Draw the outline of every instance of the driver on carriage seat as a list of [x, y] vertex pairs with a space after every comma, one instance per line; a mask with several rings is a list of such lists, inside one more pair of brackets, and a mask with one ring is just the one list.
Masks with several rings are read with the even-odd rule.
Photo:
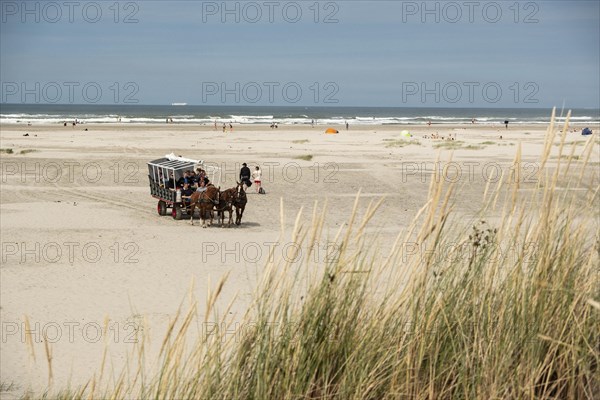
[[206, 191], [209, 185], [212, 185], [209, 180], [208, 177], [204, 177], [204, 179], [200, 181], [200, 185], [196, 191], [198, 192], [202, 192]]
[[185, 183], [183, 188], [181, 192], [181, 194], [183, 202], [189, 205], [191, 196], [194, 192], [195, 191], [189, 187], [191, 186], [187, 183]]

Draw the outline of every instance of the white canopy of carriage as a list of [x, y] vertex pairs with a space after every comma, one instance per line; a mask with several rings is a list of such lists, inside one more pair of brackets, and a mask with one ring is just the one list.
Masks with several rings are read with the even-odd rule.
[[202, 168], [206, 173], [212, 183], [217, 186], [220, 184], [221, 176], [221, 169], [214, 163], [208, 163], [203, 160], [190, 159], [178, 156], [173, 153], [170, 153], [159, 159], [148, 162], [149, 174], [150, 178], [156, 182], [161, 182], [169, 178], [169, 177], [172, 172], [175, 182], [183, 176], [185, 171], [190, 170], [194, 170], [197, 168]]

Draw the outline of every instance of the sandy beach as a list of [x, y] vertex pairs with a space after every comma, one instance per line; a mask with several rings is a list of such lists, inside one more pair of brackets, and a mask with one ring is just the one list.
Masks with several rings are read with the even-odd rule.
[[[270, 251], [283, 258], [289, 250], [280, 232], [292, 229], [298, 210], [303, 209], [301, 221], [310, 218], [314, 204], [327, 205], [326, 233], [333, 238], [351, 213], [356, 194], [360, 189], [359, 214], [373, 201], [385, 198], [368, 230], [377, 237], [378, 251], [385, 252], [422, 207], [435, 169], [457, 188], [456, 215], [468, 222], [477, 215], [486, 186], [498, 184], [501, 175], [513, 172], [512, 162], [520, 145], [522, 162], [516, 176], [524, 192], [535, 186], [546, 129], [546, 125], [498, 126], [470, 125], [399, 126], [353, 126], [334, 135], [324, 135], [325, 126], [234, 126], [233, 132], [214, 131], [212, 126], [176, 125], [82, 125], [74, 127], [5, 125], [1, 127], [2, 188], [1, 192], [2, 264], [0, 270], [2, 301], [1, 376], [15, 385], [2, 395], [9, 399], [28, 389], [43, 389], [49, 382], [49, 370], [44, 342], [50, 343], [52, 358], [52, 384], [59, 388], [85, 383], [101, 365], [104, 348], [108, 348], [108, 363], [116, 375], [121, 369], [141, 331], [151, 339], [150, 347], [159, 346], [164, 332], [182, 302], [190, 295], [198, 299], [202, 311], [208, 289], [229, 273], [218, 306], [223, 311], [233, 299], [232, 315], [243, 312]], [[265, 195], [256, 194], [251, 186], [242, 225], [229, 228], [192, 226], [188, 222], [156, 214], [157, 200], [149, 196], [147, 163], [170, 152], [218, 166], [221, 170], [220, 189], [234, 187], [242, 163], [262, 166]], [[598, 126], [593, 126], [595, 145], [589, 164], [594, 183], [598, 185]], [[567, 135], [566, 146], [581, 149], [588, 138], [581, 135], [579, 126]], [[319, 244], [321, 257], [327, 257], [326, 242]], [[452, 161], [445, 171], [437, 160]], [[412, 138], [401, 137], [401, 130], [409, 130]], [[280, 221], [280, 203], [284, 208], [284, 222]]]

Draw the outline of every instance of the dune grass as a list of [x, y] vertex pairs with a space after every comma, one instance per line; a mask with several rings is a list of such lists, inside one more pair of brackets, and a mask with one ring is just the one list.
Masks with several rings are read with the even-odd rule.
[[[102, 382], [102, 370], [83, 388], [62, 391], [52, 398], [262, 399], [594, 399], [600, 394], [599, 370], [600, 354], [599, 230], [597, 225], [598, 179], [585, 173], [594, 146], [590, 139], [578, 158], [564, 161], [559, 156], [577, 151], [560, 145], [556, 163], [549, 163], [557, 132], [551, 122], [540, 164], [539, 180], [530, 191], [522, 191], [517, 168], [483, 192], [481, 212], [470, 224], [452, 216], [456, 187], [442, 179], [431, 179], [428, 199], [411, 224], [399, 236], [389, 253], [380, 256], [365, 228], [382, 202], [364, 205], [358, 195], [350, 218], [333, 239], [337, 250], [323, 262], [315, 262], [308, 252], [299, 264], [273, 257], [265, 268], [251, 306], [238, 323], [246, 327], [243, 335], [232, 337], [233, 321], [222, 316], [229, 312], [214, 307], [226, 277], [207, 295], [203, 321], [197, 319], [199, 305], [195, 302], [175, 316], [164, 339], [156, 373], [146, 375], [143, 341], [126, 369], [112, 383]], [[311, 249], [311, 244], [323, 240], [327, 209], [315, 206], [309, 219], [298, 214], [291, 235], [292, 242]], [[209, 335], [198, 335], [191, 344], [187, 340], [195, 325], [210, 322], [216, 327]], [[567, 180], [569, 188], [587, 188], [588, 192], [559, 190], [557, 183]], [[519, 146], [513, 164], [521, 163]]]
[[313, 155], [309, 155], [311, 154], [307, 155], [296, 156], [295, 159], [298, 159], [306, 161], [311, 161], [313, 159]]
[[26, 154], [37, 152], [39, 151], [35, 149], [23, 149], [25, 150], [21, 150], [19, 154], [23, 155]]
[[563, 154], [559, 156], [552, 156], [551, 159], [560, 159], [573, 161], [574, 160], [579, 160], [580, 156], [576, 155], [571, 155]]
[[11, 154], [15, 153], [14, 152], [12, 148], [6, 148], [4, 149], [0, 149], [0, 153]]
[[[574, 141], [570, 143], [570, 145], [575, 146], [583, 146], [588, 142], [585, 140], [577, 140], [579, 141]], [[554, 146], [559, 147], [560, 145], [560, 143], [555, 143]]]
[[293, 140], [292, 143], [295, 144], [304, 144], [309, 142], [311, 141], [307, 139], [304, 139], [300, 140]]
[[387, 142], [385, 147], [388, 148], [399, 147], [403, 147], [411, 145], [415, 145], [420, 146], [421, 144], [418, 140], [414, 140], [394, 139], [385, 139], [383, 140]]
[[465, 142], [461, 141], [449, 141], [445, 140], [441, 142], [439, 142], [434, 144], [433, 147], [437, 149], [455, 149], [462, 148]]
[[16, 390], [19, 387], [13, 383], [15, 382], [5, 383], [7, 382], [5, 382], [0, 382], [0, 393], [4, 392], [8, 392]]

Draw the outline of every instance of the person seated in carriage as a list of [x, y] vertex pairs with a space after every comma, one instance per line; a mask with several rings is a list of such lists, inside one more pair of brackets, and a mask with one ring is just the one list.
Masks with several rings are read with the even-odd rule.
[[183, 183], [181, 183], [182, 188], [186, 183], [190, 185], [194, 184], [193, 183], [192, 180], [192, 176], [191, 173], [193, 172], [188, 170], [183, 172], [183, 177], [179, 180]]
[[173, 172], [170, 172], [169, 177], [169, 179], [165, 181], [166, 187], [172, 190], [175, 190], [175, 182]]
[[[158, 173], [158, 185], [159, 183], [160, 187], [164, 187], [167, 185], [167, 181], [168, 181], [163, 175], [163, 174], [162, 170], [159, 170]], [[151, 179], [154, 183], [154, 180], [152, 176]]]
[[194, 170], [190, 170], [189, 173], [189, 177], [188, 182], [190, 185], [190, 187], [193, 187], [197, 185], [198, 178], [196, 173]]
[[176, 188], [182, 188], [185, 183], [185, 179], [184, 176], [180, 177], [176, 182]]
[[200, 186], [201, 181], [203, 181], [206, 176], [206, 172], [201, 168], [197, 168], [195, 177], [197, 185]]

